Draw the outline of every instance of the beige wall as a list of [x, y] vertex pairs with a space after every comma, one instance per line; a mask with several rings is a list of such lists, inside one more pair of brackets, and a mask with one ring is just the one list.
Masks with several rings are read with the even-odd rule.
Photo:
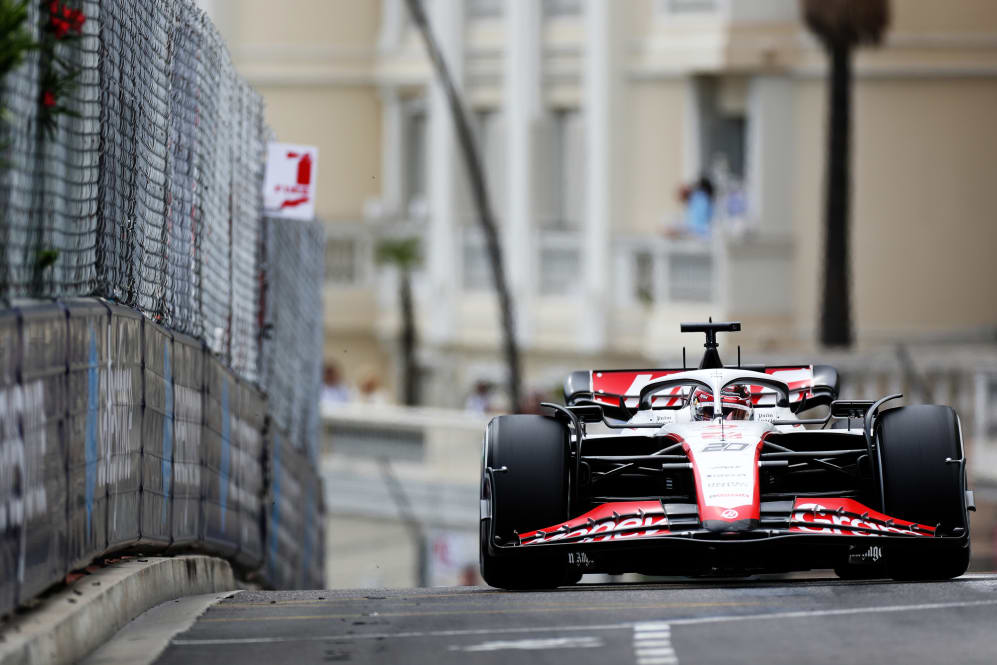
[[380, 102], [373, 87], [319, 86], [259, 86], [266, 103], [266, 119], [281, 141], [319, 146], [319, 157], [316, 206], [318, 217], [328, 220], [344, 219], [355, 221], [361, 219], [364, 201], [380, 194], [381, 159], [380, 146], [381, 125]]
[[634, 81], [627, 86], [624, 103], [620, 109], [620, 125], [624, 139], [621, 157], [622, 172], [618, 182], [624, 187], [619, 208], [623, 214], [621, 219], [613, 220], [614, 229], [644, 233], [658, 233], [662, 230], [663, 218], [671, 219], [679, 214], [677, 191], [682, 181], [683, 136], [687, 127], [685, 115], [685, 85], [681, 79]]
[[379, 29], [381, 1], [377, 0], [279, 0], [214, 0], [222, 9], [228, 28], [226, 32], [245, 44], [279, 43], [298, 46], [370, 47], [374, 46]]
[[[992, 119], [992, 109], [997, 107], [997, 86], [990, 78], [954, 79], [873, 79], [861, 79], [856, 89], [853, 144], [853, 284], [855, 325], [860, 341], [879, 341], [897, 335], [921, 336], [997, 325], [997, 312], [991, 290], [997, 283], [997, 264], [992, 257], [997, 238], [993, 199], [993, 177], [997, 170], [997, 130]], [[796, 154], [798, 159], [794, 233], [797, 241], [797, 322], [803, 330], [812, 330], [817, 320], [821, 264], [824, 159], [825, 83], [815, 79], [797, 84]]]
[[208, 0], [207, 6], [228, 41], [236, 65], [265, 99], [267, 121], [281, 141], [319, 146], [317, 216], [329, 220], [359, 220], [366, 199], [380, 195], [380, 158], [381, 104], [374, 85], [372, 67], [380, 26], [381, 1], [370, 0], [219, 0]]
[[992, 0], [960, 0], [956, 3], [936, 0], [895, 0], [890, 3], [891, 11], [891, 31], [899, 33], [908, 32], [939, 33], [968, 32], [980, 32], [993, 33], [997, 24], [997, 3]]

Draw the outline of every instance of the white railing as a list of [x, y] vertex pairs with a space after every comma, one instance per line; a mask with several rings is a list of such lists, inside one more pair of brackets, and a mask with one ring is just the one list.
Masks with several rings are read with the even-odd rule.
[[[725, 260], [724, 239], [718, 234], [706, 239], [688, 237], [672, 238], [651, 234], [615, 235], [609, 249], [615, 269], [607, 278], [611, 283], [612, 292], [631, 304], [705, 303], [716, 304], [723, 302]], [[369, 287], [375, 285], [377, 272], [375, 257], [378, 242], [387, 237], [424, 236], [424, 224], [401, 222], [376, 224], [365, 223], [331, 223], [326, 226], [327, 236], [325, 278], [327, 286], [343, 288]], [[534, 293], [555, 297], [577, 297], [583, 271], [583, 235], [578, 229], [534, 229], [529, 249]], [[457, 280], [465, 292], [491, 291], [492, 277], [483, 234], [474, 224], [459, 227]]]
[[626, 302], [649, 304], [686, 303], [708, 303], [720, 305], [724, 299], [725, 254], [722, 239], [672, 238], [650, 235], [617, 236], [614, 242], [616, 266], [617, 292]]

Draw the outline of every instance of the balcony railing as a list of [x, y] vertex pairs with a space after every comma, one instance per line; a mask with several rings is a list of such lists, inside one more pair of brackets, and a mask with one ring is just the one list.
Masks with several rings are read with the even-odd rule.
[[630, 302], [648, 304], [687, 303], [721, 303], [723, 299], [722, 269], [725, 257], [720, 239], [683, 238], [675, 239], [651, 235], [618, 236], [614, 244], [617, 269], [618, 291]]
[[[670, 238], [648, 234], [615, 235], [609, 249], [614, 270], [607, 277], [611, 284], [611, 291], [621, 304], [722, 303], [724, 290], [723, 275], [725, 256], [722, 238]], [[385, 237], [424, 234], [424, 226], [411, 223], [384, 225], [358, 223], [354, 224], [330, 224], [327, 228], [326, 266], [326, 284], [335, 288], [361, 288], [374, 286], [376, 280], [375, 252], [378, 241]], [[582, 233], [573, 229], [538, 229], [533, 232], [528, 259], [534, 279], [532, 291], [541, 297], [568, 298], [579, 296], [584, 272]], [[483, 235], [475, 226], [460, 227], [459, 255], [455, 278], [465, 293], [485, 292], [492, 290], [492, 274]]]

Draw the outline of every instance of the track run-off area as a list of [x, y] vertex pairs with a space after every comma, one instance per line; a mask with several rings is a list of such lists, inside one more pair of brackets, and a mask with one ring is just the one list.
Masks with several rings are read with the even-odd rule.
[[544, 592], [507, 592], [478, 587], [395, 590], [346, 590], [283, 592], [242, 591], [210, 606], [187, 631], [176, 634], [156, 662], [161, 665], [311, 663], [506, 663], [514, 661], [538, 663], [670, 665], [676, 663], [764, 663], [768, 665], [810, 663], [992, 664], [997, 661], [997, 574], [971, 574], [950, 582], [904, 583], [881, 581], [852, 582], [816, 576], [801, 579], [687, 580], [647, 584], [583, 585]]

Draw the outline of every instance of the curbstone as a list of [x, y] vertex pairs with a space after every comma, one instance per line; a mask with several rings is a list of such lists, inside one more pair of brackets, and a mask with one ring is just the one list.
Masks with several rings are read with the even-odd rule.
[[0, 665], [59, 665], [77, 662], [106, 641], [131, 620], [160, 603], [184, 596], [233, 590], [237, 588], [230, 564], [222, 559], [200, 555], [186, 555], [174, 557], [148, 557], [124, 560], [81, 578], [64, 589], [41, 601], [38, 607], [6, 624], [0, 632]]

